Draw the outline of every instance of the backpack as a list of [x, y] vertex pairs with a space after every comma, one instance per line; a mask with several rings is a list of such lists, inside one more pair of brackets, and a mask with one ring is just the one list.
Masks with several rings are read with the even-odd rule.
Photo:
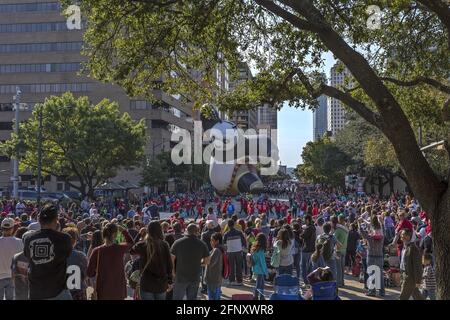
[[141, 259], [139, 258], [137, 259], [128, 261], [125, 267], [125, 273], [128, 281], [128, 285], [133, 289], [137, 288], [140, 282], [141, 275], [140, 266]]
[[319, 243], [323, 246], [321, 251], [321, 255], [322, 255], [325, 261], [327, 261], [331, 259], [333, 255], [333, 249], [331, 240], [329, 235], [321, 235], [319, 239]]
[[230, 275], [231, 271], [231, 270], [227, 253], [226, 252], [223, 248], [220, 248], [222, 254], [223, 266], [222, 271], [222, 275], [223, 279], [228, 279]]

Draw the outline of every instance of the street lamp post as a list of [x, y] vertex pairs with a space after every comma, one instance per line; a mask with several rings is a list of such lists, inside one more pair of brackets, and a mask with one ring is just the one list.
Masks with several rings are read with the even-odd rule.
[[163, 146], [163, 151], [165, 151], [164, 138], [162, 138], [162, 142], [156, 145], [155, 145], [153, 141], [152, 143], [152, 159], [154, 159], [155, 155], [155, 151], [156, 147]]
[[[18, 138], [19, 132], [20, 116], [19, 112], [20, 106], [21, 91], [19, 87], [16, 87], [16, 94], [13, 98], [15, 106], [15, 133]], [[17, 156], [16, 156], [13, 162], [13, 176], [11, 180], [13, 181], [13, 197], [18, 200], [18, 182], [19, 184], [18, 170], [19, 164]]]
[[42, 124], [43, 118], [42, 109], [43, 108], [39, 107], [38, 112], [38, 154], [37, 175], [37, 207], [40, 208], [41, 199], [42, 167]]

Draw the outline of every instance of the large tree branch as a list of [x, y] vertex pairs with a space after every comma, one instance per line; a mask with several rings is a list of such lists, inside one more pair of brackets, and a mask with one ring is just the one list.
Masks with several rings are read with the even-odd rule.
[[128, 1], [135, 2], [146, 4], [151, 4], [158, 7], [165, 7], [170, 6], [177, 3], [181, 3], [183, 1], [179, 0], [169, 0], [165, 1], [149, 0], [130, 0]]
[[401, 80], [390, 77], [382, 77], [380, 78], [381, 80], [390, 82], [400, 86], [409, 87], [415, 86], [424, 83], [429, 85], [444, 93], [450, 94], [450, 86], [448, 86], [434, 79], [427, 77], [421, 76], [419, 76], [411, 80], [405, 81], [407, 80]]
[[[313, 31], [317, 32], [319, 28], [317, 25], [301, 18], [293, 14], [279, 6], [270, 0], [255, 0], [255, 4], [256, 3], [267, 10], [289, 22], [296, 27], [302, 30]], [[279, 1], [282, 2], [284, 1]]]
[[448, 45], [450, 50], [450, 9], [448, 1], [444, 0], [418, 0], [419, 4], [420, 3], [431, 11], [435, 13], [441, 22], [447, 30]]
[[334, 87], [326, 85], [325, 83], [321, 83], [320, 87], [316, 90], [313, 86], [306, 75], [299, 69], [294, 70], [287, 75], [292, 75], [297, 74], [300, 80], [305, 87], [308, 92], [312, 97], [316, 99], [323, 94], [329, 97], [334, 98], [342, 102], [351, 108], [355, 111], [368, 122], [378, 128], [382, 130], [382, 120], [379, 115], [371, 110], [363, 103], [354, 98], [349, 94]]
[[450, 98], [448, 98], [444, 104], [442, 112], [442, 118], [443, 122], [450, 122]]
[[356, 112], [363, 118], [368, 122], [381, 130], [383, 129], [383, 122], [380, 116], [367, 107], [365, 104], [354, 98], [349, 94], [337, 89], [337, 88], [323, 84], [322, 83], [320, 91], [324, 94], [328, 96], [336, 99], [342, 102], [348, 106]]

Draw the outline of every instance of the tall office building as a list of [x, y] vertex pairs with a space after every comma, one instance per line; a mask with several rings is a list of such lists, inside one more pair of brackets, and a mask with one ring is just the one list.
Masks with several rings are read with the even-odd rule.
[[322, 95], [317, 99], [318, 101], [318, 106], [313, 112], [313, 141], [316, 141], [323, 137], [324, 135], [327, 131], [327, 108], [328, 110], [327, 100], [328, 100], [326, 96]]
[[[57, 0], [0, 0], [0, 139], [4, 141], [10, 138], [14, 116], [12, 100], [18, 86], [22, 92], [20, 114], [20, 119], [24, 120], [30, 117], [34, 104], [44, 101], [45, 97], [52, 95], [60, 95], [68, 90], [76, 96], [87, 96], [94, 105], [104, 98], [119, 102], [121, 111], [128, 112], [134, 120], [145, 118], [148, 131], [150, 138], [145, 150], [148, 156], [170, 149], [170, 138], [172, 132], [181, 128], [192, 130], [193, 126], [189, 119], [192, 115], [192, 107], [182, 103], [175, 97], [159, 90], [154, 93], [158, 103], [151, 103], [143, 99], [130, 99], [119, 86], [99, 82], [87, 77], [77, 75], [81, 62], [85, 59], [80, 53], [83, 43], [81, 30], [68, 30], [65, 17], [61, 15], [61, 6]], [[12, 163], [6, 156], [0, 156], [0, 188], [5, 189], [11, 187]], [[69, 191], [70, 187], [54, 177], [46, 177], [43, 186], [52, 191]], [[129, 172], [122, 172], [113, 180], [119, 182], [123, 180], [138, 184], [140, 178], [140, 169]], [[20, 187], [30, 187], [36, 184], [36, 178], [27, 172], [20, 175]]]
[[[334, 98], [328, 98], [327, 123], [327, 127], [329, 131], [331, 131], [332, 136], [335, 136], [338, 131], [344, 127], [346, 123], [345, 116], [345, 110], [343, 104], [338, 100]], [[330, 75], [330, 85], [334, 87], [339, 87], [344, 85], [349, 86], [348, 80], [351, 75], [347, 68], [344, 68], [343, 71], [339, 71], [339, 61], [331, 68]]]
[[260, 126], [268, 126], [272, 129], [277, 129], [277, 109], [271, 107], [267, 104], [266, 104], [262, 106], [260, 106], [257, 110], [257, 125]]
[[[235, 122], [238, 127], [244, 130], [251, 129], [256, 129], [257, 125], [257, 110], [253, 109], [251, 110], [247, 110], [235, 111], [232, 118], [233, 122]], [[239, 65], [239, 74], [237, 78], [230, 83], [229, 89], [232, 90], [240, 83], [247, 80], [251, 80], [253, 77], [252, 73], [247, 63], [243, 62]]]

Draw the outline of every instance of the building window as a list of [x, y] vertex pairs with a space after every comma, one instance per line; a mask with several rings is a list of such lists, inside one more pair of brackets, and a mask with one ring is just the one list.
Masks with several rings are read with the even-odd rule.
[[153, 108], [151, 103], [147, 101], [143, 100], [134, 100], [130, 101], [130, 110], [150, 110]]
[[90, 91], [90, 83], [70, 83], [68, 84], [31, 84], [9, 85], [0, 85], [0, 94], [10, 94], [16, 92], [16, 86], [19, 86], [21, 91], [24, 93], [54, 93], [70, 91], [73, 92], [85, 92]]
[[31, 3], [9, 4], [0, 4], [0, 13], [4, 13], [25, 12], [43, 12], [60, 11], [61, 9], [59, 2], [44, 2], [42, 3]]
[[41, 52], [47, 52], [70, 51], [80, 51], [82, 48], [83, 42], [57, 42], [53, 43], [37, 43], [15, 44], [0, 44], [0, 53], [20, 53]]
[[19, 73], [54, 72], [72, 72], [80, 70], [80, 62], [74, 63], [59, 63], [37, 64], [20, 64], [4, 65], [0, 65], [0, 73]]
[[65, 184], [61, 183], [57, 183], [57, 191], [63, 191], [63, 185]]
[[5, 130], [9, 131], [12, 130], [13, 125], [12, 122], [0, 122], [0, 130], [4, 130], [7, 131]]
[[[0, 24], [0, 33], [12, 33], [33, 32], [44, 32], [67, 31], [71, 31], [67, 27], [66, 22], [51, 22], [47, 23], [33, 23], [11, 24]], [[82, 30], [84, 26], [84, 23], [82, 23]]]

